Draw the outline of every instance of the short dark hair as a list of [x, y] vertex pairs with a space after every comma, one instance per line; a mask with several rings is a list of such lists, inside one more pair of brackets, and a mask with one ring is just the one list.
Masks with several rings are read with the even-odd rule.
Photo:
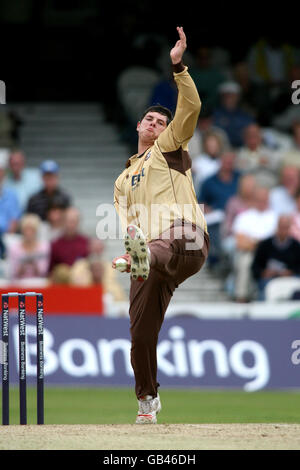
[[67, 207], [65, 200], [59, 195], [55, 195], [55, 196], [51, 198], [48, 202], [47, 207], [47, 211], [49, 211], [53, 209], [66, 209]]
[[145, 116], [150, 112], [156, 112], [166, 116], [167, 118], [167, 125], [172, 121], [173, 117], [173, 115], [171, 111], [167, 108], [159, 104], [158, 105], [154, 105], [147, 108], [144, 112], [140, 119], [141, 122]]

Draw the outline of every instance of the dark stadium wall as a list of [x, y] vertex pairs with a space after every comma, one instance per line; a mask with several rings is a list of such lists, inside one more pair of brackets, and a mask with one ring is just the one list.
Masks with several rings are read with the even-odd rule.
[[[295, 18], [284, 10], [279, 13], [275, 9], [267, 16], [253, 5], [244, 12], [241, 7], [233, 7], [228, 2], [217, 5], [200, 5], [196, 2], [189, 2], [189, 7], [184, 11], [173, 2], [170, 7], [162, 9], [151, 2], [128, 1], [110, 4], [94, 0], [22, 0], [2, 0], [0, 5], [1, 79], [6, 82], [8, 99], [12, 101], [67, 100], [82, 100], [101, 101], [107, 85], [112, 82], [132, 55], [132, 44], [137, 34], [153, 32], [165, 35], [170, 41], [174, 41], [176, 24], [183, 25], [188, 34], [190, 51], [201, 42], [213, 46], [222, 46], [230, 51], [233, 61], [241, 60], [251, 44], [267, 32], [272, 35], [298, 42]], [[106, 80], [102, 79], [104, 67]]]

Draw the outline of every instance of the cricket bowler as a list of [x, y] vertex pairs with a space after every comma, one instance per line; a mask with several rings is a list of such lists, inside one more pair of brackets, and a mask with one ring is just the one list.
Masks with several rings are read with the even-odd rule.
[[178, 89], [177, 107], [174, 118], [169, 110], [160, 105], [152, 106], [146, 110], [137, 125], [138, 141], [138, 153], [129, 158], [125, 169], [116, 180], [114, 190], [114, 201], [125, 235], [124, 241], [126, 253], [113, 259], [112, 268], [130, 273], [131, 282], [130, 291], [130, 305], [131, 361], [135, 378], [135, 391], [138, 401], [137, 424], [157, 423], [157, 415], [161, 409], [157, 378], [157, 347], [158, 337], [166, 311], [174, 291], [182, 282], [200, 270], [207, 258], [209, 246], [209, 238], [203, 212], [197, 202], [191, 174], [191, 160], [188, 154], [188, 143], [194, 132], [201, 106], [200, 99], [195, 85], [182, 61], [183, 55], [186, 48], [186, 37], [182, 27], [177, 27], [179, 39], [170, 52], [174, 78]]

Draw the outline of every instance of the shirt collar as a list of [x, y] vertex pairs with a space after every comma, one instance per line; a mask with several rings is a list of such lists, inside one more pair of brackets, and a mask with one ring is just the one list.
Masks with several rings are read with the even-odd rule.
[[274, 245], [279, 249], [283, 249], [287, 248], [291, 245], [292, 241], [292, 239], [291, 237], [287, 237], [284, 241], [280, 241], [278, 237], [275, 235], [272, 240], [273, 244]]
[[135, 159], [141, 158], [151, 147], [148, 148], [140, 154], [135, 154], [128, 159], [125, 166], [127, 169], [131, 164], [131, 162]]

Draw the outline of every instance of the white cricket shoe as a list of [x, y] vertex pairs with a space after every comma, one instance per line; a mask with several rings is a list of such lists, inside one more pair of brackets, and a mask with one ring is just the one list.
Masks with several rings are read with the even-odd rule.
[[136, 424], [157, 424], [157, 419], [156, 415], [161, 411], [161, 404], [159, 394], [156, 395], [158, 396], [154, 398], [148, 395], [143, 399], [138, 400], [139, 405], [138, 414], [136, 420]]
[[140, 228], [134, 225], [129, 225], [127, 228], [127, 232], [125, 235], [125, 248], [127, 253], [131, 255], [131, 277], [135, 280], [144, 281], [148, 278], [150, 270], [150, 250], [147, 245], [145, 236]]

